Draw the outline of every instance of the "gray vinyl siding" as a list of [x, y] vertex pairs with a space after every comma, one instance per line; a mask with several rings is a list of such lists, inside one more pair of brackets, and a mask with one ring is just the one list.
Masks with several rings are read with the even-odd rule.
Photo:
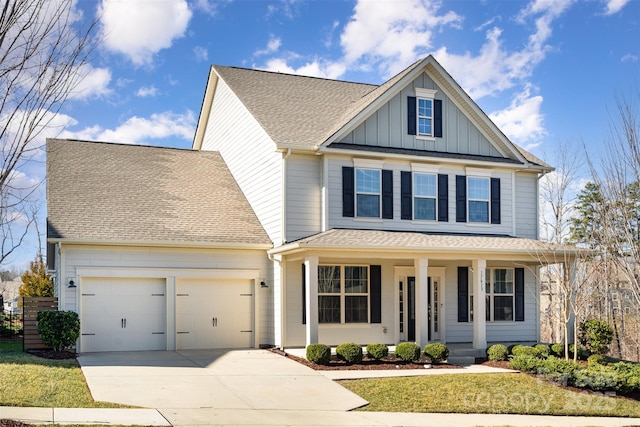
[[328, 172], [329, 178], [328, 186], [329, 192], [328, 200], [329, 206], [329, 228], [344, 228], [393, 230], [410, 231], [424, 231], [445, 232], [512, 235], [513, 231], [512, 189], [512, 172], [508, 170], [493, 169], [492, 176], [501, 180], [501, 224], [494, 224], [460, 223], [456, 222], [456, 175], [466, 175], [465, 167], [445, 164], [439, 168], [439, 174], [448, 174], [448, 192], [449, 222], [401, 220], [401, 186], [400, 179], [401, 171], [411, 171], [411, 162], [392, 159], [384, 163], [383, 169], [393, 170], [393, 204], [394, 212], [393, 219], [346, 218], [342, 216], [342, 182], [341, 167], [346, 166], [353, 166], [352, 158], [342, 157], [334, 157], [329, 160]]
[[515, 175], [515, 185], [516, 189], [515, 193], [516, 219], [516, 236], [526, 238], [536, 239], [538, 236], [538, 182], [537, 175], [532, 173], [521, 173], [517, 172]]
[[[423, 73], [376, 111], [346, 136], [338, 141], [343, 143], [384, 147], [479, 155], [498, 157], [504, 157], [500, 153], [456, 105], [435, 83], [426, 73]], [[409, 135], [407, 131], [407, 97], [415, 96], [415, 87], [438, 90], [434, 98], [443, 101], [443, 138], [437, 138], [433, 141], [422, 139], [414, 135]]]
[[218, 79], [216, 90], [201, 150], [216, 150], [220, 152], [228, 167], [270, 238], [275, 244], [279, 244], [282, 240], [282, 155], [276, 151], [276, 145], [222, 79]]
[[[262, 272], [261, 276], [267, 278], [271, 273], [272, 267], [264, 251], [185, 249], [173, 249], [141, 247], [93, 246], [79, 246], [63, 245], [61, 261], [65, 267], [61, 277], [66, 284], [69, 278], [79, 284], [79, 279], [76, 275], [76, 267], [141, 268], [210, 269], [229, 270], [256, 269]], [[260, 344], [273, 344], [274, 336], [273, 287], [260, 288]], [[65, 310], [77, 311], [77, 300], [79, 287], [74, 288], [62, 287], [60, 291], [64, 292], [64, 305], [59, 308]]]
[[292, 155], [286, 159], [286, 200], [285, 225], [286, 229], [285, 240], [290, 241], [302, 238], [321, 231], [322, 209], [321, 185], [322, 181], [322, 160], [320, 156]]
[[[522, 342], [537, 341], [538, 327], [538, 297], [536, 276], [529, 268], [525, 268], [525, 321], [521, 322], [510, 321], [500, 322], [486, 322], [487, 328], [487, 342]], [[446, 338], [447, 343], [469, 343], [473, 341], [473, 322], [458, 322], [457, 291], [457, 264], [446, 268], [445, 310]], [[506, 262], [489, 264], [488, 267], [507, 268], [515, 268], [514, 264]], [[467, 265], [471, 265], [470, 261]]]

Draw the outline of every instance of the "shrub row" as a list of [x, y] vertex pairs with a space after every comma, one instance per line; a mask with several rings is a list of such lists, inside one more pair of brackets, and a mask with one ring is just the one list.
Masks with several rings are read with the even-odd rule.
[[[355, 343], [349, 342], [338, 345], [336, 349], [336, 353], [337, 357], [349, 364], [360, 363], [363, 359], [362, 347]], [[331, 353], [330, 347], [324, 344], [310, 344], [306, 349], [306, 358], [310, 361], [319, 364], [329, 364]], [[402, 360], [406, 362], [416, 361], [420, 359], [421, 355], [421, 349], [417, 344], [409, 342], [403, 342], [396, 345], [395, 355]], [[426, 345], [422, 352], [429, 358], [432, 363], [442, 363], [449, 357], [449, 350], [444, 344], [438, 343], [431, 343]], [[384, 344], [367, 344], [366, 349], [368, 357], [377, 360], [387, 356], [389, 352], [388, 347]]]
[[[527, 355], [544, 359], [553, 356], [561, 358], [564, 357], [565, 348], [563, 343], [557, 343], [552, 345], [542, 344], [537, 344], [533, 346], [529, 346], [518, 344], [509, 345], [508, 347], [502, 344], [494, 344], [487, 349], [487, 356], [490, 361], [505, 361], [509, 359], [509, 356], [513, 357], [521, 355]], [[582, 347], [578, 345], [577, 348], [579, 360], [586, 360], [590, 355], [588, 351]], [[569, 354], [572, 358], [576, 347], [573, 343], [569, 345]]]

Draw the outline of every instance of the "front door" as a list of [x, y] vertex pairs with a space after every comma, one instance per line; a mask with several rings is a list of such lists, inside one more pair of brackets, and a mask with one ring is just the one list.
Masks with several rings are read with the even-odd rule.
[[[416, 307], [415, 276], [409, 276], [399, 281], [399, 325], [400, 339], [404, 341], [416, 341]], [[428, 277], [428, 289], [427, 296], [428, 314], [427, 312], [429, 326], [428, 337], [429, 341], [439, 339], [440, 323], [440, 304], [441, 300], [440, 289], [440, 279], [436, 278]]]

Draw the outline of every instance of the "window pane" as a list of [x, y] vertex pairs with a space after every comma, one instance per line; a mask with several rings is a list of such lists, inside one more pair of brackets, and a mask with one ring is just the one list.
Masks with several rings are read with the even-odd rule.
[[508, 321], [513, 320], [513, 296], [494, 296], [494, 321]]
[[486, 321], [490, 321], [491, 305], [491, 297], [488, 295], [486, 295], [485, 298], [485, 302], [486, 306], [485, 311], [486, 317]]
[[345, 266], [345, 293], [368, 293], [368, 266], [361, 267]]
[[488, 222], [488, 202], [474, 201], [469, 201], [469, 222]]
[[436, 208], [436, 200], [432, 198], [420, 198], [416, 197], [414, 200], [414, 219], [429, 220], [436, 220], [435, 214]]
[[360, 193], [360, 192], [371, 193], [380, 193], [380, 170], [364, 169], [356, 169], [356, 191]]
[[513, 270], [509, 269], [495, 269], [494, 272], [494, 293], [499, 294], [509, 294], [513, 293]]
[[340, 266], [326, 266], [322, 265], [318, 267], [318, 293], [322, 294], [325, 293], [340, 293]]
[[432, 174], [424, 174], [414, 173], [414, 196], [431, 197], [436, 197], [436, 175]]
[[431, 135], [431, 126], [432, 122], [431, 119], [423, 118], [419, 118], [418, 121], [418, 131], [420, 135]]
[[357, 217], [379, 217], [379, 195], [375, 195], [357, 194]]
[[346, 296], [345, 299], [345, 323], [364, 323], [368, 322], [368, 298], [365, 296]]
[[418, 102], [418, 116], [421, 117], [432, 117], [432, 100], [428, 99], [420, 99], [419, 97]]
[[489, 179], [487, 178], [468, 177], [468, 195], [469, 199], [489, 200]]
[[340, 323], [340, 296], [318, 296], [318, 319], [319, 323]]

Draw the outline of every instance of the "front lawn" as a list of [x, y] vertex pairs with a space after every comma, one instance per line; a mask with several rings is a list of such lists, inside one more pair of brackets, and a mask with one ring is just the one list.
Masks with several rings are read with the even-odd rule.
[[94, 402], [80, 368], [75, 360], [52, 360], [40, 358], [26, 353], [16, 352], [8, 352], [0, 354], [0, 406], [39, 407], [98, 408], [116, 408], [124, 406], [102, 402]]
[[22, 340], [9, 340], [5, 341], [0, 341], [0, 353], [7, 352], [21, 352], [23, 347], [23, 343]]
[[640, 402], [623, 398], [606, 397], [601, 394], [571, 391], [528, 375], [508, 373], [509, 374], [468, 374], [351, 380], [340, 381], [340, 384], [371, 403], [359, 410], [365, 411], [460, 413], [493, 413], [567, 415], [640, 417]]

